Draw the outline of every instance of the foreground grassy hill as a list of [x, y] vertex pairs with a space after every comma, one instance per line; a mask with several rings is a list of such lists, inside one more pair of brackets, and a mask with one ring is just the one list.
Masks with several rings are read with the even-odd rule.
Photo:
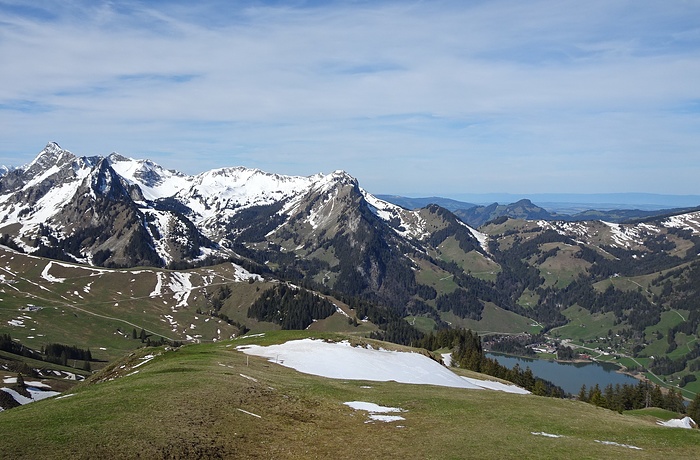
[[[106, 368], [62, 397], [34, 403], [0, 413], [0, 449], [4, 458], [400, 458], [608, 458], [623, 455], [627, 458], [697, 458], [700, 454], [700, 431], [660, 427], [647, 418], [619, 414], [579, 402], [482, 390], [469, 390], [420, 385], [328, 379], [304, 374], [237, 351], [235, 346], [255, 343], [264, 345], [309, 336], [341, 339], [337, 334], [298, 332], [271, 332], [263, 336], [184, 346], [178, 349], [152, 348], [139, 349]], [[364, 401], [402, 409], [405, 420], [387, 423], [369, 420], [366, 412], [354, 410], [343, 404], [350, 401]]]

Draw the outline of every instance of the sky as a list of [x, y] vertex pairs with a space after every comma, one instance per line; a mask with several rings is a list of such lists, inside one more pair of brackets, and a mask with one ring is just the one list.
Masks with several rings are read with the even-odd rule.
[[456, 197], [466, 193], [619, 193], [700, 194], [700, 2], [692, 0], [625, 0], [300, 1], [198, 1], [0, 0], [0, 165], [17, 166], [30, 162], [50, 140], [80, 156], [106, 155], [115, 151], [132, 158], [145, 158], [192, 175], [217, 167], [244, 166], [287, 175], [306, 175], [343, 169], [358, 179], [362, 187], [375, 194]]

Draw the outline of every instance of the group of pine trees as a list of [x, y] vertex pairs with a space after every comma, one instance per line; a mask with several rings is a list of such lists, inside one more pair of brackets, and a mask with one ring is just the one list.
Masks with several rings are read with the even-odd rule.
[[0, 334], [0, 350], [14, 354], [65, 366], [69, 366], [69, 360], [83, 361], [83, 370], [90, 370], [90, 361], [92, 361], [92, 356], [89, 349], [85, 350], [74, 346], [70, 346], [56, 343], [52, 343], [42, 346], [40, 353], [19, 343], [14, 341], [9, 334]]
[[69, 366], [69, 360], [78, 361], [83, 361], [83, 370], [90, 371], [91, 367], [90, 362], [93, 361], [90, 349], [82, 349], [75, 346], [70, 346], [57, 343], [49, 343], [51, 344], [43, 345], [41, 351], [45, 356], [47, 361], [65, 366]]
[[10, 353], [23, 356], [37, 359], [41, 359], [33, 350], [13, 340], [10, 334], [0, 334], [0, 350]]
[[621, 384], [609, 384], [602, 390], [596, 385], [589, 388], [584, 384], [578, 394], [578, 400], [619, 412], [626, 410], [633, 410], [651, 407], [657, 407], [679, 413], [685, 413], [686, 409], [682, 394], [671, 388], [664, 394], [659, 386], [641, 380], [637, 385]]
[[305, 329], [315, 320], [324, 319], [332, 315], [336, 310], [335, 306], [326, 298], [308, 290], [285, 284], [278, 284], [264, 292], [251, 306], [248, 311], [248, 316], [263, 321], [267, 321], [282, 325], [282, 329]]

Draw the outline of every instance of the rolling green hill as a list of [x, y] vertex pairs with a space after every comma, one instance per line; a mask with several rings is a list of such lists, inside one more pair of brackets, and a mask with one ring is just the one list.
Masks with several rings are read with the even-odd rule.
[[[329, 379], [304, 374], [237, 351], [235, 346], [254, 343], [272, 344], [313, 334], [300, 332], [278, 332], [259, 337], [184, 346], [177, 349], [140, 349], [116, 362], [60, 398], [53, 398], [0, 413], [0, 443], [4, 457], [20, 459], [53, 458], [358, 458], [588, 458], [696, 458], [700, 452], [700, 431], [660, 427], [647, 417], [622, 415], [579, 402], [482, 390], [470, 390], [421, 385]], [[369, 420], [366, 412], [353, 410], [343, 403], [350, 401], [364, 401], [403, 409], [401, 421], [387, 423]], [[338, 340], [342, 336], [321, 335]]]

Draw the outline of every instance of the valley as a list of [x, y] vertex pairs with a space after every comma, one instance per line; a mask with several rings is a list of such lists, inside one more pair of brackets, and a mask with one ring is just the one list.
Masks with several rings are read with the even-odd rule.
[[[191, 177], [144, 160], [133, 160], [114, 153], [107, 157], [79, 157], [51, 142], [31, 164], [0, 176], [0, 326], [4, 347], [0, 359], [0, 376], [8, 386], [19, 387], [19, 374], [27, 374], [26, 380], [64, 393], [85, 377], [75, 390], [91, 392], [96, 379], [103, 381], [119, 362], [152, 354], [147, 350], [218, 350], [246, 337], [281, 337], [272, 342], [282, 342], [298, 336], [381, 341], [379, 346], [421, 346], [435, 353], [462, 352], [455, 343], [438, 344], [430, 339], [447, 331], [475, 331], [487, 348], [502, 352], [562, 360], [594, 360], [618, 365], [631, 375], [660, 386], [668, 394], [694, 400], [700, 391], [700, 302], [700, 212], [683, 210], [623, 223], [594, 220], [567, 221], [544, 215], [530, 202], [517, 202], [518, 216], [500, 215], [472, 228], [451, 211], [434, 203], [412, 210], [380, 199], [361, 188], [356, 179], [341, 171], [307, 177], [282, 176], [244, 168], [223, 168]], [[201, 378], [218, 381], [208, 367]], [[535, 427], [536, 432], [552, 433], [544, 427]]]

